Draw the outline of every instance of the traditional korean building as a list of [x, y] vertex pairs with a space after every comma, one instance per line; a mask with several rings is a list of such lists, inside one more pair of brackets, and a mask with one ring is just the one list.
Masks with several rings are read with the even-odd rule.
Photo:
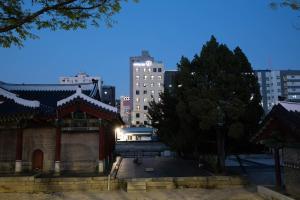
[[40, 171], [46, 173], [66, 171], [67, 172], [95, 172], [104, 173], [112, 159], [112, 155], [114, 148], [115, 140], [114, 131], [116, 127], [122, 123], [116, 108], [101, 102], [97, 82], [92, 83], [74, 84], [9, 84], [0, 82], [0, 173]]
[[[293, 197], [300, 198], [300, 131], [300, 103], [290, 102], [280, 102], [276, 105], [275, 105], [265, 118], [259, 131], [255, 137], [254, 140], [263, 144], [272, 149], [274, 153], [276, 182], [277, 187], [285, 188], [287, 193], [291, 194]], [[283, 167], [284, 181], [282, 181], [281, 176], [281, 164], [280, 160], [284, 161], [283, 162]], [[280, 158], [279, 150], [283, 150], [282, 158]]]

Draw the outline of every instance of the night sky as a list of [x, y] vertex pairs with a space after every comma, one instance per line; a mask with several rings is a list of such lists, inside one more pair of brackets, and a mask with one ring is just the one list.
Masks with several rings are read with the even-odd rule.
[[142, 50], [148, 50], [155, 59], [164, 63], [166, 69], [175, 69], [177, 63], [183, 55], [191, 58], [201, 50], [203, 44], [210, 39], [211, 35], [215, 36], [219, 42], [227, 44], [232, 49], [239, 45], [247, 56], [254, 69], [300, 69], [300, 30], [295, 29], [295, 25], [300, 28], [300, 11], [293, 11], [287, 8], [280, 8], [273, 11], [269, 6], [270, 1], [265, 0], [141, 0], [139, 3], [124, 3], [120, 13], [113, 17], [117, 22], [111, 29], [104, 26], [98, 28], [90, 27], [86, 30], [68, 31], [58, 31], [54, 32], [46, 30], [34, 32], [41, 38], [36, 40], [28, 40], [24, 43], [24, 47], [20, 49], [16, 47], [6, 48], [0, 48], [0, 81], [15, 83], [58, 83], [59, 76], [70, 76], [81, 72], [85, 72], [92, 76], [101, 76], [105, 84], [116, 85], [117, 96], [124, 95], [129, 95], [129, 57], [139, 55]]

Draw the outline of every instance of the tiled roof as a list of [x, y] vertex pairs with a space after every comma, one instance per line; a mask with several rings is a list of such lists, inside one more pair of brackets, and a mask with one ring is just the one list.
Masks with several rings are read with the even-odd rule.
[[280, 135], [287, 143], [287, 141], [291, 142], [291, 141], [300, 143], [300, 103], [290, 102], [279, 102], [277, 105], [273, 106], [272, 110], [270, 111], [261, 124], [261, 127], [257, 134], [252, 138], [253, 141], [257, 141], [265, 139], [271, 137], [268, 132], [264, 131], [268, 130], [268, 126], [272, 123], [276, 123], [281, 129], [278, 133], [276, 131], [275, 133]]
[[283, 101], [278, 103], [281, 105], [288, 111], [300, 112], [300, 104], [295, 102], [287, 102]]
[[35, 100], [29, 100], [18, 97], [17, 96], [17, 95], [8, 91], [3, 89], [4, 88], [0, 88], [0, 95], [8, 99], [14, 100], [13, 101], [17, 104], [19, 104], [23, 106], [28, 107], [36, 108], [40, 106], [40, 102]]
[[57, 107], [61, 106], [70, 102], [74, 100], [75, 99], [80, 98], [99, 107], [116, 113], [117, 112], [117, 108], [111, 106], [103, 103], [86, 95], [82, 93], [82, 91], [80, 87], [78, 87], [75, 94], [72, 95], [68, 97], [57, 102]]
[[71, 84], [16, 84], [6, 83], [0, 82], [0, 87], [4, 89], [13, 93], [17, 94], [18, 97], [30, 100], [36, 100], [43, 104], [51, 107], [56, 108], [57, 102], [70, 96], [76, 93], [76, 89], [80, 86], [83, 93], [95, 99], [100, 100], [100, 94], [97, 86], [93, 83]]
[[112, 112], [117, 113], [117, 108], [111, 106], [100, 102], [100, 94], [98, 86], [96, 83], [72, 84], [12, 84], [0, 82], [0, 117], [2, 120], [6, 120], [5, 117], [10, 118], [18, 118], [15, 116], [30, 116], [34, 115], [45, 116], [55, 116], [57, 107], [64, 105], [74, 100], [74, 99], [78, 100], [79, 99], [87, 102], [99, 108]]

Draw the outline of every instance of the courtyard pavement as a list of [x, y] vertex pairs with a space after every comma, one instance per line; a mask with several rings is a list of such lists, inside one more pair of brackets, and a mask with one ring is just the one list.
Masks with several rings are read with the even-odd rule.
[[135, 163], [133, 158], [123, 158], [119, 169], [117, 175], [117, 177], [121, 179], [132, 178], [141, 178], [162, 177], [178, 177], [201, 176], [207, 176], [211, 175], [209, 172], [203, 169], [199, 168], [198, 163], [194, 161], [190, 160], [185, 160], [178, 158], [176, 158], [152, 157], [154, 158], [140, 158], [140, 163]]
[[124, 191], [119, 190], [115, 191], [95, 192], [74, 192], [52, 193], [0, 193], [0, 199], [7, 200], [72, 200], [251, 200], [264, 200], [255, 192], [254, 188], [240, 188], [238, 189], [182, 189], [162, 190], [158, 190], [146, 192], [132, 192], [128, 193]]

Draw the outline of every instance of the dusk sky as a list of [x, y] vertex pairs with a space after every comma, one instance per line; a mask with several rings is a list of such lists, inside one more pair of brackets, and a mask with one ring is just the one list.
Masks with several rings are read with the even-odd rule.
[[226, 44], [232, 49], [239, 45], [247, 56], [254, 69], [300, 69], [300, 30], [295, 29], [294, 24], [300, 28], [300, 12], [293, 11], [287, 8], [280, 8], [273, 11], [269, 6], [270, 0], [140, 0], [140, 3], [124, 3], [121, 12], [113, 17], [118, 22], [110, 29], [103, 26], [99, 28], [91, 27], [85, 30], [69, 31], [58, 31], [54, 32], [46, 30], [34, 32], [41, 38], [36, 40], [28, 40], [24, 43], [24, 47], [20, 49], [16, 47], [6, 48], [0, 48], [0, 81], [15, 83], [58, 83], [59, 76], [72, 76], [80, 72], [85, 72], [92, 76], [101, 76], [105, 84], [116, 86], [117, 96], [124, 95], [129, 95], [129, 57], [139, 55], [142, 50], [148, 50], [155, 59], [164, 63], [166, 69], [176, 69], [176, 64], [183, 55], [190, 58], [199, 53], [204, 43], [210, 39], [211, 35], [215, 36], [219, 42]]

